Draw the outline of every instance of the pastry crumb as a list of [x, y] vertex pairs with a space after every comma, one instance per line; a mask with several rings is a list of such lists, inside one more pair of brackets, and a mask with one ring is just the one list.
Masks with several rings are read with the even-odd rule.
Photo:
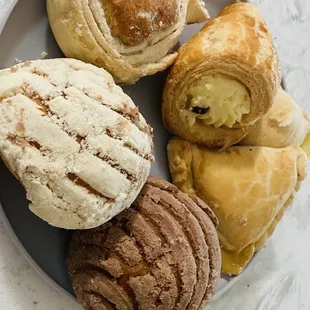
[[15, 63], [17, 64], [22, 63], [22, 60], [21, 60], [17, 58], [15, 58]]
[[41, 55], [41, 59], [43, 59], [47, 57], [48, 55], [48, 53], [44, 51], [42, 51]]

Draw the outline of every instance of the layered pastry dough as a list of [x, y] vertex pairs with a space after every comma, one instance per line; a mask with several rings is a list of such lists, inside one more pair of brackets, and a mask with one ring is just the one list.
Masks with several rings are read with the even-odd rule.
[[79, 59], [107, 69], [119, 82], [128, 83], [133, 83], [143, 76], [150, 75], [165, 69], [175, 61], [177, 53], [172, 52], [172, 48], [175, 46], [186, 23], [200, 22], [208, 19], [208, 14], [203, 1], [199, 0], [95, 0], [88, 1], [83, 0], [47, 0], [47, 7], [51, 28], [60, 47], [66, 56]]
[[207, 203], [219, 219], [218, 233], [222, 249], [222, 272], [229, 274], [239, 274], [257, 250], [261, 248], [265, 241], [273, 232], [277, 224], [281, 219], [285, 210], [293, 198], [301, 183], [305, 179], [307, 168], [307, 156], [299, 146], [292, 146], [284, 148], [251, 147], [241, 146], [232, 147], [222, 152], [214, 152], [202, 146], [197, 146], [179, 138], [175, 138], [170, 141], [168, 148], [169, 165], [174, 184], [180, 189], [191, 196], [198, 196]]
[[254, 123], [262, 117], [272, 105], [275, 95], [280, 83], [280, 73], [278, 56], [274, 48], [270, 33], [261, 15], [255, 7], [247, 3], [236, 3], [222, 10], [217, 18], [210, 22], [195, 36], [180, 49], [178, 57], [168, 77], [163, 97], [162, 113], [164, 122], [167, 128], [174, 133], [189, 141], [206, 145], [211, 148], [218, 148], [223, 149], [240, 141], [251, 129]]
[[78, 299], [86, 309], [101, 310], [121, 309], [126, 310], [203, 310], [210, 301], [215, 293], [220, 275], [221, 256], [218, 238], [215, 227], [217, 220], [213, 213], [203, 202], [198, 199], [194, 201], [171, 184], [162, 180], [150, 178], [131, 208], [118, 215], [113, 221], [93, 230], [74, 232], [70, 244], [67, 265], [74, 290]]
[[255, 124], [250, 133], [239, 143], [243, 145], [258, 146], [263, 146], [279, 148], [294, 145], [300, 146], [304, 141], [307, 135], [310, 131], [310, 121], [305, 111], [281, 88], [279, 88], [275, 101], [271, 108], [264, 117]]
[[152, 131], [130, 98], [115, 84], [111, 75], [104, 70], [73, 59], [54, 59], [28, 62], [0, 71], [0, 155], [13, 174], [18, 178], [25, 188], [32, 212], [54, 226], [70, 229], [82, 229], [96, 227], [107, 221], [130, 205], [137, 196], [148, 177], [152, 160]]

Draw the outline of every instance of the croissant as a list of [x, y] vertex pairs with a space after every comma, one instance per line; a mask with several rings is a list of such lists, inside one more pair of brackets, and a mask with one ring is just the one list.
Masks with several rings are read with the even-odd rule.
[[189, 141], [206, 145], [211, 148], [223, 149], [240, 141], [251, 129], [254, 123], [262, 117], [272, 105], [275, 95], [280, 83], [280, 73], [278, 56], [272, 44], [272, 39], [269, 31], [260, 13], [253, 5], [246, 3], [237, 3], [227, 7], [220, 12], [219, 16], [209, 23], [195, 36], [180, 49], [178, 57], [168, 77], [164, 91], [162, 109], [163, 120], [167, 128], [175, 134]]
[[154, 74], [165, 69], [175, 61], [178, 53], [170, 51], [176, 44], [186, 23], [200, 22], [207, 20], [209, 16], [202, 0], [89, 0], [47, 0], [47, 9], [51, 28], [60, 47], [67, 57], [76, 58], [106, 69], [113, 75], [118, 82], [127, 83], [133, 83], [143, 76]]
[[263, 146], [279, 148], [291, 145], [296, 145], [300, 146], [304, 141], [307, 135], [310, 131], [310, 121], [305, 111], [280, 87], [276, 96], [275, 101], [271, 108], [261, 120], [257, 121], [250, 133], [239, 143], [242, 145], [259, 146]]
[[193, 197], [197, 196], [207, 203], [219, 219], [218, 233], [222, 249], [222, 272], [235, 275], [240, 273], [250, 260], [256, 251], [260, 249], [268, 237], [273, 233], [285, 210], [292, 200], [301, 183], [305, 179], [307, 170], [307, 157], [303, 150], [297, 146], [282, 148], [235, 146], [220, 152], [214, 152], [202, 146], [197, 146], [179, 138], [175, 138], [170, 141], [168, 148], [169, 165], [174, 184], [181, 190]]

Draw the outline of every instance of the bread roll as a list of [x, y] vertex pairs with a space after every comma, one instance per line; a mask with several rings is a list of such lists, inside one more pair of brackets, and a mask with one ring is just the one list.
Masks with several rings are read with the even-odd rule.
[[[74, 232], [70, 243], [69, 254], [67, 263], [71, 280], [78, 300], [87, 309], [170, 310], [184, 309], [203, 310], [213, 297], [219, 280], [221, 260], [219, 242], [215, 227], [217, 220], [213, 213], [199, 198], [194, 201], [171, 184], [163, 180], [150, 178], [131, 208], [123, 212], [112, 221], [94, 230]], [[112, 304], [114, 307], [105, 307]]]
[[272, 234], [294, 196], [299, 189], [302, 181], [305, 179], [307, 171], [307, 158], [303, 150], [297, 146], [292, 146], [284, 148], [277, 148], [236, 146], [229, 148], [222, 152], [214, 152], [202, 146], [198, 146], [177, 138], [170, 140], [168, 148], [169, 165], [174, 184], [181, 190], [193, 197], [197, 195], [209, 205], [219, 220], [218, 232], [222, 250], [222, 272], [234, 275], [239, 274], [251, 259], [255, 252], [261, 248], [268, 237]]
[[30, 210], [51, 225], [68, 229], [84, 229], [99, 226], [130, 206], [138, 194], [148, 177], [152, 160], [152, 131], [130, 98], [124, 94], [121, 88], [115, 85], [112, 76], [104, 70], [76, 60], [68, 59], [55, 59], [28, 62], [0, 71], [0, 155], [10, 170], [19, 180], [25, 188]]
[[209, 23], [195, 36], [180, 49], [178, 57], [167, 79], [163, 97], [162, 114], [165, 125], [173, 133], [189, 141], [206, 145], [210, 148], [223, 149], [238, 142], [250, 131], [252, 127], [268, 110], [272, 105], [277, 90], [280, 84], [280, 72], [278, 56], [272, 44], [271, 36], [265, 23], [258, 10], [252, 5], [248, 3], [237, 3], [227, 7], [220, 12], [219, 16]]
[[310, 131], [310, 121], [305, 111], [280, 87], [276, 96], [275, 101], [271, 108], [261, 120], [257, 121], [250, 133], [240, 142], [241, 145], [256, 146], [262, 146], [279, 148], [294, 145], [300, 146], [304, 141], [307, 135]]
[[[196, 0], [170, 0], [77, 0], [47, 0], [47, 8], [50, 24], [55, 37], [61, 49], [67, 57], [80, 59], [106, 69], [115, 77], [118, 82], [134, 84], [141, 77], [154, 74], [165, 69], [175, 61], [177, 54], [171, 50], [176, 44], [185, 25], [187, 19], [189, 23], [205, 20], [209, 17], [203, 5], [203, 1]], [[187, 17], [187, 9], [189, 3], [189, 14]]]

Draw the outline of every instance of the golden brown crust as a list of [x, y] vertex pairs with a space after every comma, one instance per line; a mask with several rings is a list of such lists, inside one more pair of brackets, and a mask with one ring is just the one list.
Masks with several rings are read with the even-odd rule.
[[102, 1], [102, 3], [105, 8], [111, 29], [114, 35], [118, 37], [127, 44], [132, 45], [142, 44], [153, 32], [157, 31], [161, 28], [162, 30], [174, 24], [178, 17], [178, 4], [176, 0], [165, 1], [159, 0], [142, 0], [138, 1], [134, 0], [110, 0], [106, 1]]
[[145, 0], [141, 1], [127, 0], [111, 0], [107, 1], [99, 0], [88, 1], [84, 0], [47, 0], [47, 8], [50, 25], [58, 44], [66, 56], [84, 61], [106, 69], [113, 75], [117, 82], [130, 84], [134, 83], [142, 77], [164, 70], [175, 61], [177, 53], [171, 51], [178, 41], [186, 22], [186, 17], [188, 0]]
[[[241, 140], [250, 130], [253, 124], [264, 115], [271, 106], [280, 83], [280, 72], [278, 56], [272, 45], [271, 35], [261, 15], [253, 5], [246, 3], [236, 3], [224, 9], [217, 18], [210, 22], [195, 36], [180, 49], [178, 57], [168, 77], [164, 91], [162, 111], [164, 123], [170, 131], [192, 142], [204, 144], [211, 148], [225, 148]], [[186, 108], [186, 92], [193, 82], [204, 75], [224, 74], [236, 80], [245, 86], [249, 93], [251, 100], [250, 113], [244, 115], [240, 123], [236, 125], [231, 129], [224, 126], [217, 128], [198, 122], [191, 126], [181, 114]]]
[[174, 138], [169, 142], [168, 153], [169, 165], [174, 184], [180, 189], [191, 196], [196, 195], [206, 202], [216, 215], [219, 220], [218, 232], [222, 248], [222, 272], [230, 274], [238, 274], [246, 265], [253, 255], [273, 232], [277, 224], [281, 219], [285, 210], [289, 205], [306, 176], [307, 166], [306, 156], [300, 147], [295, 146], [279, 149], [275, 149], [264, 147], [232, 147], [222, 152], [215, 152], [201, 146], [194, 145], [179, 138]]

